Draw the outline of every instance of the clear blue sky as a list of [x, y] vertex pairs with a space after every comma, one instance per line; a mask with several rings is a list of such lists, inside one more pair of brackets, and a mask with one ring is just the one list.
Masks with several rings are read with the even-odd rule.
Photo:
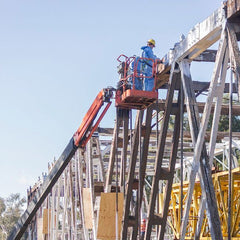
[[[155, 54], [162, 58], [178, 40], [181, 34], [187, 34], [192, 27], [206, 18], [215, 10], [221, 6], [221, 0], [174, 0], [166, 1], [158, 0], [152, 1], [127, 0], [117, 1], [111, 0], [93, 1], [19, 0], [0, 0], [0, 113], [0, 197], [6, 197], [11, 193], [19, 192], [26, 196], [26, 188], [35, 183], [42, 172], [46, 172], [48, 162], [59, 157], [71, 137], [78, 127], [84, 115], [98, 92], [103, 88], [109, 86], [115, 86], [118, 79], [116, 58], [122, 53], [129, 55], [140, 55], [140, 47], [144, 45], [149, 38], [154, 38], [156, 42]], [[112, 107], [100, 126], [112, 126], [114, 109]]]

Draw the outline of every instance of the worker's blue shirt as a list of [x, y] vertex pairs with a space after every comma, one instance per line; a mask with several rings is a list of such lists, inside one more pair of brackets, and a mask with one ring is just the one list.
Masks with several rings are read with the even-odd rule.
[[145, 58], [150, 58], [155, 60], [156, 59], [158, 58], [153, 54], [153, 51], [151, 47], [147, 46], [143, 46], [142, 48], [141, 46], [141, 50], [143, 50], [142, 57]]
[[142, 58], [145, 58], [151, 59], [153, 60], [149, 60], [143, 59], [142, 62], [142, 70], [144, 75], [146, 76], [144, 82], [144, 90], [148, 91], [152, 91], [154, 87], [154, 82], [153, 71], [152, 67], [153, 63], [156, 59], [158, 59], [153, 53], [153, 51], [151, 47], [147, 46], [144, 46], [140, 49], [143, 50], [142, 54]]
[[[142, 58], [147, 58], [155, 60], [158, 59], [153, 53], [153, 51], [151, 47], [147, 46], [143, 46], [142, 48], [141, 46], [141, 50], [143, 50], [142, 54]], [[152, 68], [151, 70], [153, 63], [153, 61], [149, 60], [145, 60], [144, 63], [145, 61], [145, 66], [142, 68], [146, 71], [152, 71]]]

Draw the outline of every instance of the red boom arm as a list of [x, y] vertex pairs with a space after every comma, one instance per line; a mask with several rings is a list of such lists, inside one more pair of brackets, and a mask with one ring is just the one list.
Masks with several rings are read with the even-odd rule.
[[[106, 89], [102, 89], [98, 94], [88, 111], [83, 119], [83, 120], [80, 126], [74, 135], [74, 144], [77, 146], [84, 147], [88, 141], [91, 137], [93, 133], [97, 128], [100, 122], [104, 116], [111, 104], [110, 97], [111, 99], [112, 94], [112, 90]], [[107, 104], [96, 122], [94, 125], [94, 121], [103, 105], [104, 105], [104, 102], [107, 102]]]

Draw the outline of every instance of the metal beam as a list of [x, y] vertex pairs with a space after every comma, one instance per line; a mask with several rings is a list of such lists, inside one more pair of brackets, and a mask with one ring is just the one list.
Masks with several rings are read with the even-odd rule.
[[[185, 61], [181, 61], [180, 64], [181, 71], [184, 90], [185, 93], [188, 111], [190, 129], [191, 129], [192, 140], [195, 146], [194, 159], [190, 176], [190, 184], [184, 211], [184, 215], [183, 220], [181, 227], [181, 240], [185, 239], [187, 224], [193, 191], [197, 172], [200, 165], [200, 177], [203, 196], [206, 196], [207, 202], [207, 213], [210, 224], [210, 228], [212, 239], [222, 239], [222, 235], [220, 226], [220, 222], [217, 208], [215, 195], [212, 181], [211, 176], [211, 170], [209, 165], [208, 158], [204, 141], [204, 136], [206, 129], [206, 123], [208, 119], [210, 114], [212, 95], [208, 95], [207, 104], [204, 106], [207, 108], [206, 113], [203, 117], [204, 126], [200, 128], [200, 124], [199, 114], [194, 93], [192, 87], [191, 75], [189, 69], [189, 63]], [[219, 72], [225, 50], [226, 42], [223, 34], [222, 39], [220, 46], [220, 50], [217, 56], [217, 62], [213, 76], [213, 82], [215, 83], [218, 77]], [[213, 85], [209, 87], [213, 87]]]
[[[167, 97], [163, 119], [159, 135], [159, 142], [156, 155], [155, 166], [155, 175], [153, 176], [151, 193], [150, 198], [149, 208], [148, 215], [148, 220], [146, 224], [146, 230], [144, 239], [147, 240], [151, 238], [152, 225], [156, 224], [155, 220], [155, 216], [156, 216], [154, 212], [155, 208], [157, 193], [158, 195], [159, 184], [159, 180], [161, 179], [163, 172], [162, 163], [164, 151], [165, 143], [169, 121], [173, 99], [176, 83], [179, 79], [179, 72], [177, 64], [173, 64], [172, 67], [171, 75], [170, 80], [170, 87], [167, 94]], [[158, 226], [162, 222], [160, 217], [160, 219], [158, 222]]]
[[[226, 49], [224, 57], [222, 64], [219, 81], [217, 76], [216, 75], [215, 83], [213, 78], [213, 81], [211, 84], [208, 101], [207, 101], [210, 109], [214, 98], [215, 98], [215, 100], [216, 104], [214, 112], [212, 125], [211, 132], [209, 152], [209, 158], [210, 168], [212, 168], [213, 162], [214, 152], [216, 144], [218, 126], [220, 117], [221, 108], [223, 96], [224, 87], [229, 59], [229, 52], [227, 48]], [[206, 207], [206, 199], [202, 197], [199, 213], [199, 217], [196, 231], [195, 236], [195, 240], [199, 239], [203, 220], [204, 212], [204, 211]], [[211, 110], [206, 107], [204, 113], [204, 115], [201, 126], [208, 124], [209, 115], [209, 111]], [[206, 132], [206, 128], [205, 126], [205, 131], [203, 132]]]
[[180, 132], [180, 112], [181, 98], [181, 94], [179, 90], [178, 95], [178, 104], [179, 106], [178, 111], [175, 116], [174, 127], [174, 131], [172, 139], [172, 147], [171, 154], [169, 162], [168, 175], [168, 180], [166, 184], [164, 198], [164, 203], [162, 215], [162, 222], [161, 226], [159, 230], [158, 237], [159, 240], [163, 240], [164, 239], [165, 229], [167, 221], [170, 200], [171, 196], [173, 180], [177, 155], [178, 149], [179, 140]]
[[105, 192], [111, 192], [111, 188], [113, 173], [114, 165], [115, 161], [116, 147], [116, 137], [118, 130], [119, 126], [116, 122], [115, 125], [114, 129], [112, 142], [110, 154], [109, 161], [108, 171], [107, 173], [105, 187]]
[[131, 153], [129, 166], [128, 177], [127, 181], [126, 192], [124, 201], [123, 220], [122, 228], [121, 233], [121, 239], [127, 239], [127, 233], [129, 225], [130, 209], [130, 203], [132, 196], [132, 192], [134, 177], [135, 170], [138, 152], [139, 140], [139, 127], [142, 123], [142, 116], [143, 112], [142, 111], [138, 111], [136, 118], [135, 129], [132, 145], [132, 151]]

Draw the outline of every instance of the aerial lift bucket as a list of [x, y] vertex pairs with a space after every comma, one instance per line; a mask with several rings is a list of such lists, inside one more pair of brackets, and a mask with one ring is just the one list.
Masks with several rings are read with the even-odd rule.
[[[120, 63], [118, 72], [120, 75], [120, 79], [118, 83], [115, 100], [115, 105], [120, 108], [127, 109], [137, 109], [141, 110], [146, 108], [158, 99], [158, 93], [156, 90], [156, 71], [157, 63], [152, 59], [144, 58], [128, 57], [122, 54], [117, 59]], [[152, 91], [138, 90], [136, 88], [136, 81], [143, 81], [147, 78], [154, 78], [154, 87]], [[152, 75], [148, 76], [142, 71], [138, 69], [139, 64], [143, 62], [147, 62], [147, 61], [151, 63], [152, 69]], [[125, 60], [120, 60], [123, 59]]]

